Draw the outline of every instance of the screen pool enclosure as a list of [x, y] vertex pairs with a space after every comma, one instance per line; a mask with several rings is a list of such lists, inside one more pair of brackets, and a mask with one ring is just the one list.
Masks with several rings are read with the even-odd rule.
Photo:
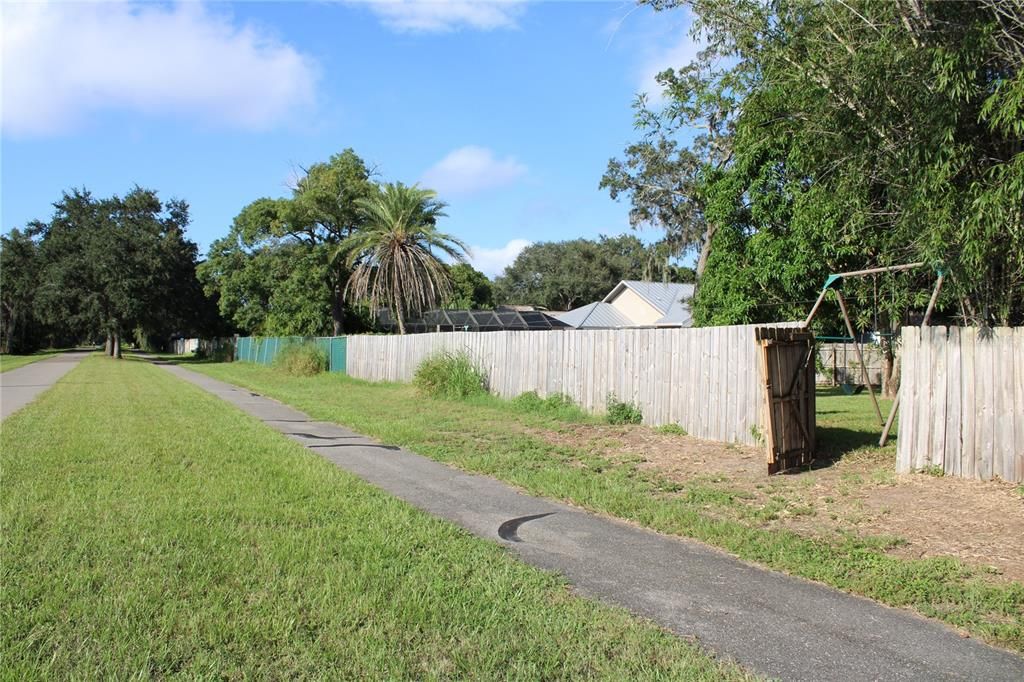
[[[463, 331], [541, 330], [572, 329], [570, 325], [543, 311], [523, 311], [501, 308], [494, 310], [439, 310], [429, 311], [419, 318], [407, 320], [405, 324], [406, 333], [415, 333]], [[388, 311], [381, 311], [378, 324], [381, 328], [392, 331], [397, 331], [397, 326]]]

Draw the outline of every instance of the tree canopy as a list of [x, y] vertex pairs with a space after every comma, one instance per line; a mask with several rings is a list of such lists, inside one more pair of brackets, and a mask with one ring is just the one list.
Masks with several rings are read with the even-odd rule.
[[[820, 3], [814, 0], [696, 0], [688, 4], [704, 48], [695, 62], [660, 74], [669, 104], [655, 111], [641, 98], [635, 107], [643, 138], [610, 164], [602, 185], [630, 197], [634, 223], [659, 226], [670, 237], [700, 250], [695, 318], [701, 325], [802, 318], [829, 272], [923, 261], [930, 266], [914, 273], [882, 276], [845, 284], [862, 315], [885, 330], [894, 330], [926, 302], [937, 267], [950, 274], [939, 305], [942, 312], [973, 324], [1019, 324], [1024, 318], [1024, 79], [1024, 2], [944, 2], [921, 1]], [[673, 0], [651, 0], [656, 10], [671, 11], [684, 3]], [[837, 324], [826, 310], [819, 324]]]
[[378, 190], [372, 179], [372, 171], [353, 150], [347, 149], [324, 162], [311, 165], [294, 187], [290, 198], [260, 198], [244, 207], [234, 221], [228, 234], [211, 245], [207, 260], [200, 266], [200, 276], [207, 293], [218, 297], [221, 314], [246, 333], [276, 335], [336, 335], [364, 325], [359, 312], [346, 304], [343, 295], [350, 273], [342, 260], [332, 260], [332, 255], [341, 242], [362, 228], [365, 218], [357, 204], [359, 200], [375, 196]]
[[388, 183], [375, 196], [357, 200], [356, 204], [365, 217], [365, 225], [341, 242], [336, 251], [337, 260], [343, 260], [353, 271], [345, 292], [350, 301], [366, 301], [372, 311], [387, 307], [396, 321], [401, 334], [405, 333], [404, 321], [451, 298], [453, 291], [449, 271], [435, 253], [440, 253], [457, 262], [463, 261], [467, 251], [466, 245], [458, 239], [437, 229], [437, 220], [444, 215], [445, 204], [437, 199], [434, 191], [398, 183]]
[[489, 278], [483, 273], [477, 270], [467, 263], [457, 263], [448, 267], [452, 288], [452, 296], [445, 302], [445, 307], [451, 309], [486, 309], [494, 306], [494, 287]]
[[[105, 336], [114, 355], [118, 353], [121, 339], [133, 334], [139, 342], [162, 337], [209, 322], [208, 306], [195, 277], [197, 248], [183, 233], [190, 220], [187, 203], [174, 199], [162, 203], [155, 191], [136, 187], [122, 197], [96, 198], [85, 189], [68, 192], [54, 205], [55, 212], [49, 222], [34, 222], [24, 231], [15, 230], [3, 240], [3, 303], [6, 338], [29, 348], [43, 343], [44, 329], [52, 336], [71, 341]], [[36, 330], [31, 339], [17, 333], [19, 328]]]
[[7, 353], [20, 350], [32, 350], [45, 333], [35, 309], [36, 294], [42, 277], [43, 263], [38, 243], [25, 231], [15, 229], [8, 235], [0, 236], [0, 329], [3, 333], [0, 342], [0, 351]]
[[560, 242], [542, 242], [527, 246], [495, 282], [495, 296], [498, 303], [536, 305], [552, 310], [567, 310], [601, 299], [622, 279], [652, 279], [684, 282], [690, 275], [689, 270], [673, 265], [667, 252], [657, 245], [649, 247], [631, 234], [615, 237], [602, 236], [597, 240], [578, 239]]

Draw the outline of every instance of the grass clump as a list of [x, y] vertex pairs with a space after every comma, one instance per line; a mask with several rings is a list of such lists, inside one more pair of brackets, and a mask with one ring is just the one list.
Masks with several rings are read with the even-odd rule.
[[667, 435], [677, 435], [684, 436], [688, 435], [687, 431], [681, 426], [675, 423], [670, 423], [655, 427], [657, 432]]
[[557, 393], [541, 398], [536, 391], [527, 391], [512, 399], [511, 404], [518, 410], [522, 412], [540, 414], [564, 421], [579, 421], [586, 419], [586, 414], [569, 395], [562, 393]]
[[445, 351], [427, 358], [418, 367], [414, 376], [413, 383], [422, 394], [433, 397], [452, 399], [461, 399], [486, 393], [486, 377], [474, 364], [468, 353], [463, 351], [455, 352]]
[[280, 350], [275, 357], [273, 363], [274, 367], [292, 376], [313, 376], [327, 371], [329, 364], [327, 353], [313, 343], [305, 342], [289, 344]]
[[614, 425], [633, 424], [640, 424], [643, 420], [643, 416], [639, 406], [632, 402], [627, 402], [619, 400], [613, 393], [609, 393], [607, 397], [607, 419], [609, 423]]
[[[671, 679], [694, 680], [744, 679], [744, 672], [729, 663], [718, 663], [689, 643], [625, 612], [574, 596], [560, 577], [517, 562], [502, 548], [419, 511], [354, 477], [220, 400], [150, 364], [130, 361], [111, 363], [88, 358], [65, 380], [4, 423], [0, 436], [0, 518], [4, 597], [0, 604], [0, 646], [5, 680], [86, 679]], [[331, 374], [305, 380], [240, 362], [236, 364], [305, 388], [338, 386]]]

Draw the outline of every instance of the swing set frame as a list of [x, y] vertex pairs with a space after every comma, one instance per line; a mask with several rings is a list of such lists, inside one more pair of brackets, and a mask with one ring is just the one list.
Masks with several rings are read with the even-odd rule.
[[[826, 280], [821, 291], [810, 312], [802, 325], [803, 329], [808, 329], [829, 291], [834, 292], [845, 322], [846, 327], [855, 349], [864, 383], [868, 390], [880, 425], [883, 429], [879, 442], [880, 447], [885, 445], [900, 404], [900, 397], [898, 393], [887, 418], [883, 421], [881, 410], [866, 368], [860, 343], [857, 339], [846, 305], [845, 299], [838, 287], [832, 287], [846, 278], [910, 270], [925, 266], [924, 261], [907, 264], [874, 268], [830, 274]], [[928, 325], [946, 274], [943, 269], [937, 269], [937, 278], [921, 325], [922, 329]]]

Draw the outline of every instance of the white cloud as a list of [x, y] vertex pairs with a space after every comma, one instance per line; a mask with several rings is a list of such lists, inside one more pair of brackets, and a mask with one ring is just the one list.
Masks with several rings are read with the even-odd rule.
[[386, 26], [400, 32], [447, 32], [463, 28], [486, 30], [515, 27], [517, 18], [522, 12], [526, 0], [353, 0], [359, 4], [364, 4], [380, 17]]
[[511, 184], [526, 174], [528, 168], [511, 156], [500, 159], [496, 158], [492, 150], [477, 146], [464, 146], [451, 152], [424, 173], [420, 182], [426, 187], [435, 190], [441, 195], [466, 195]]
[[224, 14], [210, 12], [201, 4], [76, 3], [6, 5], [2, 32], [4, 73], [2, 95], [3, 131], [17, 135], [45, 135], [71, 130], [92, 113], [105, 109], [187, 117], [206, 123], [246, 129], [266, 129], [286, 121], [295, 113], [313, 105], [316, 67], [310, 58], [253, 25], [238, 26]]
[[474, 246], [470, 246], [470, 256], [469, 260], [473, 267], [492, 278], [502, 274], [506, 267], [512, 264], [521, 251], [532, 244], [530, 240], [520, 239], [512, 239], [505, 246], [497, 248], [487, 248]]
[[700, 42], [689, 35], [687, 31], [683, 31], [681, 35], [671, 44], [666, 47], [649, 51], [639, 70], [638, 91], [648, 93], [648, 103], [655, 105], [664, 104], [665, 98], [663, 89], [656, 79], [657, 74], [662, 72], [669, 68], [679, 69], [695, 61], [698, 53], [704, 47]]

